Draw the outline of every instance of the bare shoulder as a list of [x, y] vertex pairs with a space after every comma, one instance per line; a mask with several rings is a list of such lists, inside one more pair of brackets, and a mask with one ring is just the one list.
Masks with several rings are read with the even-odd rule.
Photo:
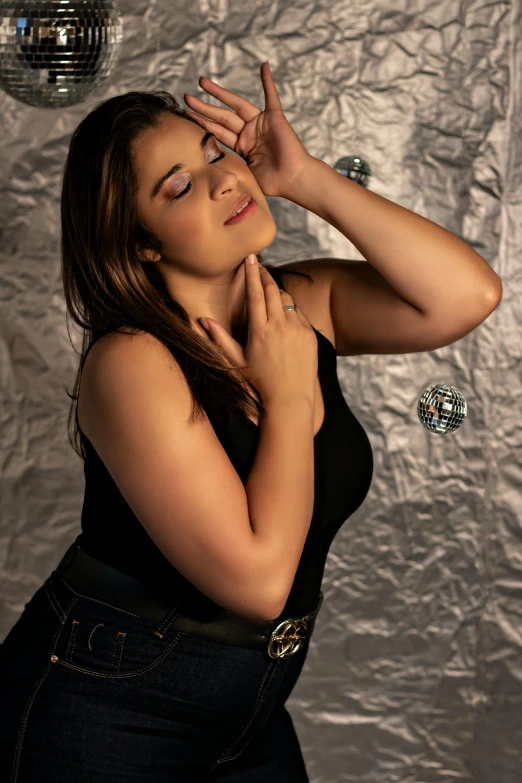
[[294, 302], [302, 311], [312, 326], [323, 334], [332, 344], [335, 349], [335, 335], [331, 317], [330, 300], [331, 277], [326, 266], [321, 267], [321, 262], [313, 259], [286, 263], [277, 267], [282, 271], [289, 270], [307, 273], [313, 281], [299, 275], [287, 274], [283, 276], [283, 282], [285, 289], [292, 297]]
[[165, 360], [174, 372], [184, 377], [177, 361], [163, 343], [158, 338], [145, 331], [123, 327], [119, 330], [111, 332], [98, 339], [90, 350], [85, 362], [83, 371], [85, 375], [93, 374], [94, 369], [102, 363], [112, 364], [120, 358], [124, 361], [135, 356], [141, 360], [150, 361]]
[[152, 378], [158, 379], [160, 375], [171, 385], [172, 391], [176, 391], [180, 397], [177, 401], [189, 406], [191, 401], [191, 393], [185, 377], [178, 363], [162, 342], [148, 332], [123, 328], [117, 331], [111, 332], [98, 339], [90, 349], [83, 367], [78, 400], [78, 419], [81, 429], [90, 440], [93, 433], [97, 404], [101, 394], [111, 394], [118, 384], [129, 383], [129, 399], [139, 380], [147, 377], [152, 384]]

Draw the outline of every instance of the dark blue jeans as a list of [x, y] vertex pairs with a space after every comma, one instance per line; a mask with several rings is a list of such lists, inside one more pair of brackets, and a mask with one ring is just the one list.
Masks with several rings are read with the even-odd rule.
[[160, 623], [154, 623], [99, 599], [53, 573], [30, 600], [0, 647], [0, 778], [3, 783], [184, 783], [196, 781], [225, 781], [232, 783], [305, 783], [309, 781], [294, 725], [285, 704], [301, 673], [310, 641], [288, 659], [271, 659], [266, 652], [219, 643], [194, 635], [177, 632], [171, 626], [178, 607], [173, 607]]

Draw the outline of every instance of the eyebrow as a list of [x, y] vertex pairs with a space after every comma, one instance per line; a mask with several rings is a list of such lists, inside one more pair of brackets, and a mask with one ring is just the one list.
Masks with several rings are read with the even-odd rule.
[[[165, 181], [174, 174], [185, 167], [185, 163], [177, 163], [168, 170], [156, 183], [151, 193], [151, 199], [155, 198]], [[200, 140], [200, 149], [203, 150], [209, 138], [214, 137], [215, 139], [215, 134], [209, 131], [207, 131]]]

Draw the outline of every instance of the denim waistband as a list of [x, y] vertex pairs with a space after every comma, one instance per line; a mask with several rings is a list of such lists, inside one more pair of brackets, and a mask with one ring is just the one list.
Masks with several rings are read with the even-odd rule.
[[[287, 618], [268, 621], [249, 618], [216, 605], [216, 610], [211, 617], [195, 617], [183, 612], [182, 602], [172, 625], [177, 630], [207, 638], [218, 642], [268, 651], [270, 658], [286, 658], [296, 653], [311, 636], [324, 595], [320, 590], [316, 605], [310, 613], [300, 618]], [[102, 562], [85, 552], [75, 541], [64, 555], [54, 572], [74, 584], [125, 610], [132, 612], [154, 623], [160, 623], [162, 619], [173, 606], [158, 590]]]

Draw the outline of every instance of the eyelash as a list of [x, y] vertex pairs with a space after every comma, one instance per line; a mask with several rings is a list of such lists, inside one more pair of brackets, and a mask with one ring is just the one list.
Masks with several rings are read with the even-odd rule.
[[[172, 201], [179, 199], [179, 198], [187, 193], [188, 193], [192, 186], [192, 185], [191, 181], [189, 183], [185, 189], [180, 193], [170, 199]], [[213, 160], [209, 162], [212, 164], [224, 158], [225, 157], [225, 153], [221, 152], [221, 154]]]

